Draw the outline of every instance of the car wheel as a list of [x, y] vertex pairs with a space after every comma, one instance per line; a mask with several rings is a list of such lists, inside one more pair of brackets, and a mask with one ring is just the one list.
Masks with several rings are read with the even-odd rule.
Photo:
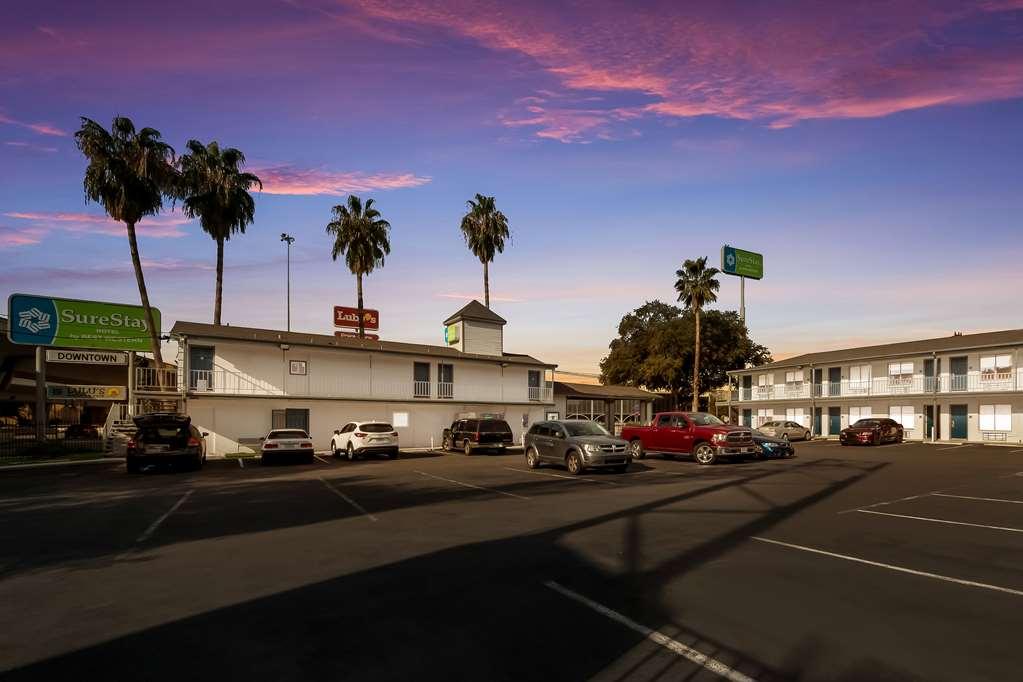
[[584, 469], [581, 458], [577, 452], [571, 450], [566, 457], [566, 466], [569, 472], [574, 475], [578, 475], [582, 473]]
[[876, 446], [880, 445], [882, 440], [880, 434], [877, 434], [874, 438], [872, 444]]
[[630, 454], [633, 459], [644, 459], [646, 455], [642, 442], [638, 439], [631, 441], [629, 445]]
[[471, 443], [467, 438], [463, 443], [463, 451], [466, 456], [471, 456], [473, 451]]
[[442, 442], [442, 446], [443, 450], [448, 451], [453, 450], [454, 446], [452, 441], [450, 437], [445, 437]]
[[628, 469], [628, 464], [624, 465], [618, 466], [613, 469], [614, 472], [619, 473], [626, 473]]
[[399, 455], [399, 451], [398, 449], [393, 449], [389, 454], [389, 459], [394, 460], [398, 459]]
[[140, 472], [140, 467], [138, 463], [131, 458], [126, 458], [126, 469], [127, 473], [132, 474], [136, 474]]
[[349, 443], [346, 449], [346, 456], [349, 461], [354, 461], [358, 458], [351, 443]]
[[694, 457], [697, 462], [702, 465], [709, 465], [714, 463], [716, 459], [716, 456], [712, 447], [707, 443], [700, 443], [694, 451]]
[[536, 469], [540, 467], [540, 460], [539, 455], [535, 447], [531, 446], [526, 454], [526, 463], [529, 469]]
[[259, 463], [261, 466], [265, 466], [269, 464], [269, 457], [262, 453], [259, 459]]
[[782, 440], [788, 441], [789, 439], [788, 433], [786, 432], [782, 434]]
[[331, 446], [332, 456], [339, 459], [341, 456], [341, 452], [336, 446], [336, 442], [332, 441]]
[[315, 454], [314, 453], [310, 453], [310, 454], [304, 456], [302, 460], [304, 464], [311, 464], [313, 463], [315, 458]]

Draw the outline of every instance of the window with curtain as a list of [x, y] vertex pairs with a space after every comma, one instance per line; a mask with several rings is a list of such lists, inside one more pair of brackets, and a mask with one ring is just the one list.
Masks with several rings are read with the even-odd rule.
[[1011, 406], [1007, 404], [1001, 405], [980, 405], [980, 429], [983, 431], [1012, 431]]
[[1007, 379], [1011, 376], [1012, 366], [1011, 356], [1007, 354], [1002, 355], [984, 356], [980, 358], [980, 375], [982, 381], [987, 381]]
[[901, 362], [892, 362], [888, 364], [889, 381], [894, 385], [904, 385], [912, 382], [914, 368], [912, 361], [905, 361]]
[[872, 418], [872, 409], [868, 406], [863, 406], [861, 407], [849, 407], [848, 420], [850, 426], [860, 419], [867, 419]]
[[915, 415], [913, 406], [890, 406], [889, 417], [900, 424], [906, 430], [915, 429]]

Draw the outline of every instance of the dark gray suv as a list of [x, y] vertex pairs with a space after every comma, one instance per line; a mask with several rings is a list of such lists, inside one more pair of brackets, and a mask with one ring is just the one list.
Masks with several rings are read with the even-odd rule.
[[545, 463], [565, 465], [571, 474], [579, 474], [589, 468], [610, 468], [619, 472], [626, 471], [631, 460], [626, 441], [612, 436], [599, 424], [590, 420], [537, 421], [525, 435], [524, 443], [527, 465], [534, 469]]

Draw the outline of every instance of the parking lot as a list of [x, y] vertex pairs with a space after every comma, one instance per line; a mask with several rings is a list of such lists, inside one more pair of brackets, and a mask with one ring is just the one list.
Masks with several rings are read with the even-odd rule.
[[913, 444], [848, 449], [833, 442], [799, 443], [795, 459], [700, 465], [647, 457], [624, 474], [588, 473], [576, 478], [557, 468], [527, 469], [520, 451], [498, 456], [403, 452], [401, 459], [348, 462], [321, 456], [311, 465], [261, 467], [232, 460], [210, 461], [202, 472], [125, 475], [123, 463], [0, 472], [0, 667], [9, 679], [439, 679], [721, 679], [1011, 679], [1019, 676], [1018, 634], [1023, 617], [1023, 449]]

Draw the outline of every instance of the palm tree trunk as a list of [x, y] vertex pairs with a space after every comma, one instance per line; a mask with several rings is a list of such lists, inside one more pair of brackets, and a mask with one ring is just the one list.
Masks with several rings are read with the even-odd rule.
[[[151, 307], [145, 282], [137, 243], [134, 223], [126, 223], [132, 260], [142, 304], [146, 318], [146, 322], [149, 330], [153, 355], [158, 369], [162, 367], [163, 362], [160, 345], [160, 336], [161, 330], [157, 329]], [[157, 372], [158, 379], [162, 386], [162, 372]]]
[[484, 276], [485, 300], [485, 306], [489, 309], [490, 305], [489, 290], [489, 279], [488, 262], [483, 260]]
[[217, 245], [216, 282], [214, 317], [214, 325], [221, 325], [222, 297], [223, 272], [224, 254], [224, 242], [223, 238], [217, 238]]
[[363, 310], [363, 298], [362, 273], [357, 274], [357, 304], [359, 321], [358, 319], [358, 329], [359, 339], [364, 338], [365, 332]]
[[692, 411], [699, 411], [699, 374], [701, 347], [700, 310], [699, 307], [694, 309], [695, 317], [695, 346], [694, 365], [692, 387], [693, 392], [692, 401]]

